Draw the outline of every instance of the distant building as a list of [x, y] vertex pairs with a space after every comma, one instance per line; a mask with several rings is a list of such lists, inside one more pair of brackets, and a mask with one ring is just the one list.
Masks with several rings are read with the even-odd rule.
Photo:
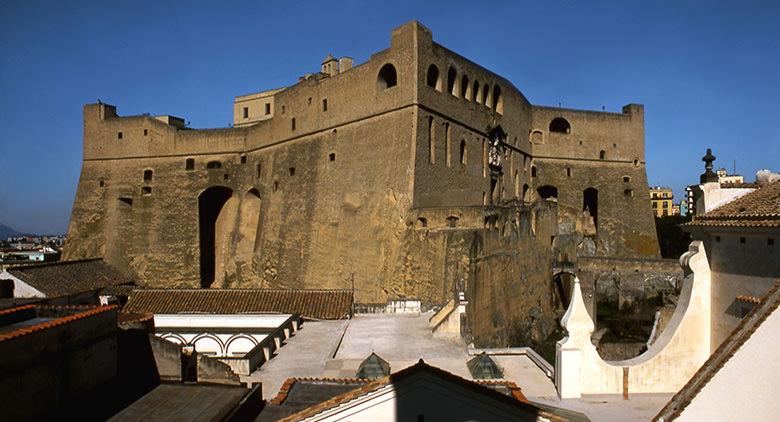
[[716, 171], [718, 178], [718, 182], [721, 184], [739, 184], [744, 183], [744, 178], [742, 175], [734, 174], [728, 174], [726, 168], [722, 168]]
[[[671, 188], [656, 186], [649, 189], [650, 193], [651, 207], [656, 217], [675, 215], [673, 211], [674, 204], [673, 199], [673, 192]], [[679, 214], [679, 209], [676, 213]]]

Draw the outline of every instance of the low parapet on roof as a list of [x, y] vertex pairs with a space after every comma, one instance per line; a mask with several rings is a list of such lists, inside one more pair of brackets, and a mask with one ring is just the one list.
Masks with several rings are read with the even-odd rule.
[[297, 314], [309, 319], [340, 319], [350, 317], [353, 303], [353, 292], [348, 290], [293, 290], [271, 289], [137, 289], [132, 292], [123, 312], [166, 314], [198, 313], [221, 314], [273, 313]]
[[96, 290], [110, 286], [125, 284], [133, 284], [134, 280], [120, 272], [101, 258], [81, 260], [66, 261], [10, 267], [6, 270], [9, 274], [43, 293], [48, 297], [56, 297]]
[[0, 342], [6, 341], [17, 338], [36, 332], [48, 329], [88, 317], [110, 311], [116, 311], [118, 307], [114, 305], [106, 306], [64, 306], [42, 305], [25, 305], [0, 311]]
[[[751, 337], [765, 320], [780, 307], [780, 279], [778, 279], [768, 293], [761, 299], [761, 303], [751, 311], [721, 344], [689, 381], [666, 405], [653, 420], [658, 421], [669, 421], [677, 418], [683, 411], [698, 395], [702, 390], [724, 366]], [[756, 355], [755, 359], [763, 359]]]
[[692, 221], [683, 226], [728, 227], [780, 227], [780, 180], [764, 185], [756, 190], [708, 212], [703, 215], [694, 217]]

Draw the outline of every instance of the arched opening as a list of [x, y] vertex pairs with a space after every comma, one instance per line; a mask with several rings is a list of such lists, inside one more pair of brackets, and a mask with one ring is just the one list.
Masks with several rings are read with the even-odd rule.
[[533, 165], [531, 167], [531, 176], [532, 178], [536, 178], [537, 176], [537, 167]]
[[570, 301], [570, 295], [571, 291], [574, 281], [574, 275], [566, 272], [561, 272], [563, 273], [558, 273], [553, 276], [553, 281], [558, 298], [563, 309], [568, 309]]
[[196, 352], [200, 354], [215, 356], [224, 356], [224, 351], [220, 340], [216, 336], [209, 334], [202, 334], [194, 338], [192, 342]]
[[224, 226], [220, 220], [226, 203], [234, 196], [232, 190], [226, 187], [216, 186], [207, 189], [199, 195], [199, 224], [200, 246], [200, 280], [202, 288], [209, 288], [215, 281], [217, 262], [222, 262], [223, 252], [227, 245], [223, 244], [227, 240], [221, 230]]
[[237, 266], [242, 267], [251, 265], [254, 253], [261, 209], [261, 200], [260, 195], [257, 189], [252, 189], [245, 194], [239, 210], [239, 220], [237, 226], [237, 233], [236, 260]]
[[397, 73], [395, 67], [391, 64], [387, 62], [380, 70], [378, 76], [377, 85], [380, 90], [383, 90], [397, 85]]
[[441, 91], [441, 86], [439, 76], [439, 70], [437, 66], [433, 64], [431, 64], [428, 69], [427, 74], [427, 86], [434, 88], [439, 91]]
[[460, 159], [460, 163], [461, 165], [465, 165], [467, 161], [467, 153], [466, 144], [465, 140], [461, 140], [460, 145], [459, 153]]
[[482, 95], [482, 99], [481, 103], [488, 107], [490, 106], [489, 99], [489, 94], [490, 92], [488, 83], [483, 86]]
[[217, 169], [221, 168], [221, 163], [218, 161], [209, 161], [207, 164], [206, 168], [209, 169]]
[[472, 98], [474, 102], [479, 103], [480, 103], [480, 85], [478, 81], [474, 81], [472, 91]]
[[244, 356], [258, 344], [257, 340], [250, 336], [243, 334], [238, 334], [231, 337], [227, 342], [225, 348], [225, 355], [229, 357], [234, 356]]
[[530, 202], [530, 198], [531, 199], [529, 196], [530, 188], [528, 184], [523, 184], [522, 191], [522, 200], [525, 202]]
[[460, 87], [461, 91], [460, 94], [463, 99], [467, 99], [468, 86], [469, 82], [467, 75], [463, 75], [461, 79], [461, 83]]
[[453, 95], [457, 95], [455, 89], [456, 85], [457, 73], [454, 67], [450, 66], [448, 70], [447, 83], [447, 92], [448, 92]]
[[591, 187], [583, 190], [583, 211], [588, 211], [591, 217], [593, 218], [594, 225], [598, 230], [598, 189]]
[[557, 201], [558, 195], [558, 190], [555, 186], [545, 185], [537, 188], [537, 192], [541, 199], [556, 199]]
[[495, 84], [493, 91], [493, 96], [492, 100], [493, 108], [498, 114], [503, 114], [503, 99], [501, 96], [501, 90], [499, 86]]
[[602, 160], [606, 158], [605, 155], [606, 155], [605, 150], [601, 150], [599, 154], [599, 159], [603, 159]]
[[561, 117], [556, 117], [550, 122], [549, 129], [550, 132], [569, 134], [571, 131], [571, 126], [567, 120]]
[[521, 193], [519, 173], [516, 169], [514, 175], [514, 197], [517, 198], [521, 198], [520, 195]]
[[446, 219], [446, 223], [447, 227], [457, 227], [458, 222], [459, 218], [455, 216], [448, 216]]

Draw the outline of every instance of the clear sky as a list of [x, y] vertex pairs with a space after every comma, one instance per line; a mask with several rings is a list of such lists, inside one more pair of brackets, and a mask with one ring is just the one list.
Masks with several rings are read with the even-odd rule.
[[139, 1], [0, 1], [0, 222], [19, 230], [38, 233], [65, 233], [80, 171], [82, 155], [82, 105], [100, 100], [117, 106], [119, 114], [170, 114], [185, 117], [195, 128], [228, 126], [232, 121], [232, 96], [292, 84], [304, 73], [317, 71], [325, 55], [351, 56], [359, 63], [389, 45], [390, 29], [416, 18], [433, 31], [434, 40], [512, 81], [535, 104], [614, 111], [633, 101], [646, 107], [646, 154], [650, 184], [672, 186], [678, 198], [685, 185], [696, 183], [703, 167], [700, 157], [711, 146], [720, 166], [733, 167], [752, 181], [758, 168], [780, 169], [780, 1], [626, 1], [604, 2], [567, 0], [486, 2], [369, 1], [180, 1], [145, 2]]

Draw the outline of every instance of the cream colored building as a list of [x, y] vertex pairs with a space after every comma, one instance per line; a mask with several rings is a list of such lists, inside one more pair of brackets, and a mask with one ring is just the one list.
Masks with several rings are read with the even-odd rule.
[[[656, 217], [675, 215], [673, 212], [674, 205], [673, 196], [673, 192], [671, 188], [657, 186], [655, 187], [650, 187], [650, 197], [652, 210]], [[679, 210], [678, 208], [677, 214], [679, 214]]]

